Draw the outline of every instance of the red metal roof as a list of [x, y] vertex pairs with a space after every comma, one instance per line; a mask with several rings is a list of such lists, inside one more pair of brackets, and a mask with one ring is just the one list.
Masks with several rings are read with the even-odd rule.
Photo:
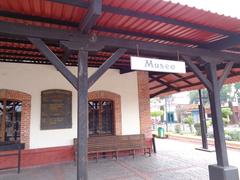
[[[96, 26], [92, 27], [92, 32], [98, 35], [131, 40], [138, 40], [146, 42], [158, 42], [162, 44], [193, 47], [193, 48], [226, 38], [231, 34], [236, 35], [240, 35], [240, 20], [210, 12], [162, 0], [103, 0], [103, 7], [117, 8], [122, 11], [131, 11], [144, 16], [125, 15], [119, 11], [109, 11], [103, 8], [103, 12], [97, 21]], [[0, 21], [4, 21], [51, 28], [70, 30], [77, 30], [79, 24], [85, 16], [87, 11], [86, 7], [80, 7], [44, 0], [0, 0]], [[48, 60], [41, 55], [31, 44], [30, 42], [8, 37], [0, 36], [0, 61], [15, 62], [27, 62], [49, 64]], [[181, 87], [181, 91], [203, 87], [198, 79], [190, 71], [189, 73], [176, 76], [170, 74], [160, 79], [166, 82], [172, 82], [173, 86]], [[90, 54], [89, 61], [90, 66], [99, 66], [111, 55], [111, 51], [104, 50], [96, 54]], [[149, 18], [150, 16], [166, 18], [173, 20], [181, 21], [195, 25], [214, 29], [209, 31], [199, 28], [194, 28], [187, 26], [178, 25], [173, 23], [167, 23], [153, 18]], [[167, 88], [162, 84], [150, 79], [150, 87], [151, 95]], [[113, 68], [129, 68], [129, 53], [114, 64]], [[49, 44], [52, 50], [60, 57], [63, 55], [63, 49], [55, 44]], [[67, 62], [67, 65], [76, 65], [76, 54], [72, 54]], [[226, 81], [229, 82], [237, 82], [239, 77], [235, 74]], [[237, 45], [228, 51], [240, 53], [240, 45]], [[164, 95], [175, 92], [170, 90], [165, 93], [160, 93]], [[168, 58], [176, 58], [176, 54]], [[236, 67], [232, 72], [236, 71], [240, 70]], [[155, 55], [147, 55], [155, 57]], [[87, 1], [80, 1], [86, 3]]]
[[[239, 19], [227, 17], [222, 15], [215, 14], [205, 11], [161, 0], [120, 0], [116, 1], [112, 0], [103, 0], [104, 5], [109, 5], [113, 7], [122, 8], [154, 15], [161, 16], [192, 23], [217, 28], [231, 32], [240, 33], [240, 29], [239, 25], [240, 21]], [[226, 37], [223, 35], [204, 31], [165, 23], [157, 21], [147, 20], [145, 19], [104, 12], [97, 22], [97, 26], [108, 28], [112, 28], [120, 30], [127, 30], [133, 32], [140, 32], [146, 34], [151, 34], [190, 40], [198, 42], [211, 42]], [[10, 0], [12, 1], [2, 0], [0, 3], [0, 10], [18, 13], [22, 14], [42, 17], [78, 23], [83, 19], [86, 13], [86, 9], [63, 4], [42, 0]], [[62, 28], [73, 29], [66, 26], [55, 25], [48, 23], [33, 22], [14, 18], [1, 17], [0, 21], [8, 21], [27, 24], [31, 25], [42, 26], [53, 28]], [[105, 33], [105, 35], [110, 35], [109, 33]]]

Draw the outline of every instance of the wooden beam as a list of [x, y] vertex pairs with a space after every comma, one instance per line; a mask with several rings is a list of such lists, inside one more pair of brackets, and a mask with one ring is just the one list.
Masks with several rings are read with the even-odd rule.
[[80, 42], [78, 42], [78, 46], [74, 45], [76, 44], [69, 41], [60, 41], [60, 44], [63, 46], [69, 48], [67, 49], [76, 50], [82, 49], [87, 50], [93, 52], [102, 50], [104, 48], [104, 44], [94, 42], [96, 41], [91, 39], [96, 37], [89, 37], [91, 38], [87, 40], [85, 39]]
[[60, 19], [56, 19], [52, 17], [46, 17], [33, 15], [20, 13], [11, 11], [12, 12], [8, 11], [0, 10], [0, 16], [10, 18], [26, 20], [30, 21], [39, 22], [54, 24], [66, 26], [77, 27], [79, 26], [79, 23], [75, 22], [68, 21]]
[[185, 79], [184, 80], [184, 76], [183, 78], [180, 74], [173, 73], [173, 75], [179, 78], [186, 83], [190, 85], [194, 84], [193, 83]]
[[78, 117], [77, 134], [78, 143], [77, 158], [77, 180], [87, 180], [88, 178], [87, 165], [88, 167], [88, 64], [88, 52], [84, 51], [79, 51], [78, 58], [78, 87], [77, 85], [78, 93], [78, 105], [77, 109], [78, 114], [77, 119]]
[[[159, 78], [163, 78], [168, 75], [170, 74], [167, 73], [163, 73], [165, 74], [160, 74], [162, 75], [158, 74], [157, 73], [158, 77], [155, 78], [161, 79]], [[156, 80], [151, 78], [149, 81], [150, 84], [152, 82]], [[153, 74], [149, 73], [149, 77], [155, 77]]]
[[205, 48], [217, 50], [221, 50], [228, 49], [237, 45], [240, 45], [240, 35], [233, 35], [235, 36], [230, 36], [220, 40], [210, 43], [206, 45], [200, 45], [200, 47]]
[[172, 91], [173, 89], [169, 87], [166, 88], [155, 93], [150, 95], [150, 98], [152, 98], [164, 93], [167, 93], [168, 91]]
[[180, 89], [162, 80], [158, 77], [155, 77], [151, 75], [148, 76], [153, 79], [153, 80], [158, 82], [174, 90], [178, 92], [180, 92]]
[[240, 55], [229, 53], [223, 52], [204, 49], [198, 48], [193, 48], [176, 46], [164, 45], [157, 43], [153, 43], [133, 40], [119, 39], [98, 36], [94, 41], [91, 36], [87, 35], [80, 34], [79, 32], [53, 29], [42, 27], [27, 26], [25, 25], [7, 22], [0, 22], [0, 35], [9, 35], [15, 37], [32, 37], [45, 39], [49, 39], [57, 41], [76, 41], [74, 42], [68, 42], [68, 44], [71, 44], [74, 48], [79, 49], [80, 43], [82, 47], [82, 42], [91, 42], [99, 45], [100, 46], [108, 46], [119, 48], [123, 48], [131, 50], [136, 50], [137, 45], [141, 51], [145, 51], [153, 53], [163, 53], [176, 54], [177, 51], [183, 55], [195, 57], [204, 56], [213, 57], [219, 60], [219, 62], [224, 60], [229, 61], [233, 61], [239, 64]]
[[203, 103], [201, 89], [198, 90], [199, 94], [199, 106], [198, 104], [199, 112], [199, 116], [200, 122], [202, 142], [202, 148], [206, 150], [208, 149], [208, 145], [207, 132], [207, 127], [205, 115], [204, 105]]
[[[179, 54], [187, 56], [196, 57], [202, 56], [205, 57], [209, 57], [215, 60], [220, 63], [220, 62], [227, 61], [233, 61], [239, 64], [240, 60], [240, 55], [235, 54], [205, 49], [199, 48], [194, 48], [178, 46], [170, 45], [165, 45], [157, 43], [153, 43], [141, 41], [133, 40], [119, 39], [104, 37], [98, 36], [96, 39], [95, 43], [102, 45], [104, 45], [110, 47], [120, 48], [124, 48], [137, 51], [136, 50], [137, 45], [138, 46], [140, 51], [141, 50], [151, 52], [165, 53], [172, 54], [176, 55], [176, 52], [179, 52]], [[82, 47], [82, 42], [77, 40], [70, 42], [71, 41], [65, 42], [61, 42], [69, 45], [67, 46], [72, 48], [70, 49], [78, 49]]]
[[184, 60], [187, 64], [189, 67], [199, 79], [205, 86], [206, 88], [211, 89], [212, 89], [212, 87], [211, 83], [204, 75], [194, 63], [193, 65], [191, 58], [186, 56], [182, 56]]
[[123, 54], [128, 50], [124, 49], [121, 49], [121, 48], [119, 49], [109, 58], [103, 63], [95, 73], [91, 75], [88, 81], [89, 88], [106, 72]]
[[84, 33], [88, 33], [91, 29], [96, 23], [97, 19], [101, 16], [102, 12], [102, 0], [91, 0], [90, 3], [90, 5], [88, 11], [83, 20], [80, 24], [79, 26], [80, 32]]
[[36, 47], [55, 67], [68, 81], [69, 82], [72, 84], [75, 89], [77, 89], [77, 83], [78, 85], [77, 78], [77, 77], [69, 71], [66, 67], [61, 61], [48, 47], [41, 39], [35, 38], [28, 38]]
[[232, 68], [234, 64], [233, 62], [229, 62], [227, 63], [222, 76], [221, 77], [218, 81], [218, 82], [220, 89], [223, 85], [225, 80], [228, 76], [229, 75]]
[[67, 48], [64, 48], [64, 52], [61, 60], [62, 60], [63, 64], [67, 64], [66, 63], [68, 60], [72, 52], [72, 51]]
[[136, 70], [131, 70], [131, 68], [120, 68], [120, 72], [118, 73], [123, 74], [124, 74], [135, 71]]

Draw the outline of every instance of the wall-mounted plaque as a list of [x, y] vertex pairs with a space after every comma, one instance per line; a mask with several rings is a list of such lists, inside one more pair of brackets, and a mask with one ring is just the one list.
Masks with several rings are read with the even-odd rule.
[[59, 129], [72, 128], [72, 93], [71, 91], [61, 90], [45, 90], [47, 91], [42, 91], [41, 96], [41, 130], [54, 129]]

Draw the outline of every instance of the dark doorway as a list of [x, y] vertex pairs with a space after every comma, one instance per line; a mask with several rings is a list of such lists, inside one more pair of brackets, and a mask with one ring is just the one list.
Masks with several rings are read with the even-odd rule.
[[9, 142], [19, 142], [20, 140], [20, 134], [21, 118], [22, 106], [22, 102], [20, 101], [12, 100], [0, 99], [0, 142], [8, 143]]
[[89, 135], [93, 136], [104, 135], [112, 135], [114, 134], [113, 127], [114, 118], [113, 111], [114, 113], [113, 105], [113, 101], [107, 100], [93, 100], [88, 102], [89, 106]]

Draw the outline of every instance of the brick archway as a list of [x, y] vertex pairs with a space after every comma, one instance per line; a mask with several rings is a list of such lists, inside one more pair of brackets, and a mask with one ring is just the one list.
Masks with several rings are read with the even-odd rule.
[[88, 93], [88, 100], [101, 99], [109, 99], [113, 101], [114, 103], [114, 127], [115, 133], [116, 135], [120, 135], [122, 134], [122, 130], [121, 113], [121, 96], [115, 93], [107, 91], [93, 91]]
[[30, 133], [30, 120], [31, 102], [31, 95], [28, 94], [23, 92], [12, 90], [4, 89], [0, 89], [0, 99], [5, 99], [18, 100], [22, 102], [22, 106], [21, 121], [20, 139], [22, 143], [25, 143], [25, 149], [29, 149]]

